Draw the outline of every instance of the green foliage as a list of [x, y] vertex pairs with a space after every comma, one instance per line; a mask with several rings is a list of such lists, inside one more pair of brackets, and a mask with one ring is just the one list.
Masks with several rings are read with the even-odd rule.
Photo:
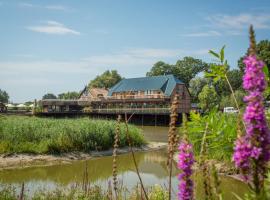
[[[227, 78], [231, 85], [233, 90], [235, 91], [237, 90], [241, 90], [242, 88], [242, 78], [243, 74], [239, 71], [241, 70], [234, 69], [232, 70], [228, 70], [226, 74]], [[222, 79], [221, 79], [217, 81], [213, 84], [215, 88], [215, 89], [219, 96], [223, 96], [230, 95], [231, 93], [230, 89], [226, 80]]]
[[[257, 55], [260, 59], [264, 61], [264, 62], [267, 66], [267, 67], [270, 72], [270, 41], [268, 40], [263, 40], [258, 43], [257, 43], [256, 47], [256, 51]], [[248, 50], [247, 48], [246, 54], [238, 60], [238, 66], [242, 73], [244, 72], [245, 66], [243, 62], [244, 57], [248, 55]]]
[[157, 62], [146, 75], [149, 76], [154, 76], [168, 74], [172, 74], [182, 81], [188, 86], [191, 79], [193, 78], [199, 73], [209, 68], [209, 64], [206, 63], [199, 59], [196, 59], [192, 57], [185, 57], [181, 60], [178, 60], [175, 65], [170, 65], [165, 63], [161, 61]]
[[233, 152], [234, 142], [237, 137], [237, 132], [236, 128], [237, 122], [237, 115], [231, 114], [226, 114], [213, 110], [203, 117], [198, 114], [192, 113], [190, 115], [190, 120], [188, 123], [188, 134], [189, 140], [193, 143], [195, 154], [198, 155], [200, 154], [201, 143], [202, 141], [206, 125], [208, 123], [207, 135], [206, 133], [207, 151], [208, 156], [210, 159], [227, 160], [231, 160], [232, 154]]
[[70, 92], [62, 93], [58, 95], [58, 99], [78, 99], [80, 94], [78, 92], [74, 91]]
[[[25, 189], [23, 199], [26, 200], [82, 200], [112, 200], [112, 190], [105, 190], [100, 186], [95, 185], [91, 185], [87, 186], [87, 191], [83, 190], [82, 184], [76, 184], [72, 187], [59, 187], [51, 191], [41, 190], [34, 193], [31, 198], [27, 195], [29, 194]], [[168, 200], [168, 194], [166, 190], [160, 186], [156, 185], [156, 186], [149, 188], [148, 191], [149, 200]], [[123, 187], [119, 192], [117, 200], [122, 200], [126, 199], [133, 200], [137, 200], [141, 199], [141, 191], [136, 188], [133, 189], [129, 192], [127, 188]], [[18, 198], [16, 192], [16, 188], [13, 186], [8, 186], [4, 185], [0, 187], [0, 200], [17, 200]]]
[[214, 83], [220, 80], [222, 80], [226, 79], [226, 73], [228, 72], [229, 68], [227, 61], [228, 60], [224, 60], [224, 52], [225, 46], [223, 46], [220, 51], [221, 52], [217, 53], [211, 50], [208, 52], [216, 58], [218, 59], [218, 64], [211, 64], [210, 66], [210, 70], [207, 72], [205, 72], [205, 76], [213, 79]]
[[199, 94], [202, 90], [205, 85], [209, 84], [209, 80], [205, 78], [197, 77], [196, 77], [192, 79], [191, 80], [189, 83], [190, 87], [189, 85], [189, 90], [192, 98], [192, 102], [197, 102], [199, 101], [198, 96]]
[[173, 65], [168, 64], [162, 61], [158, 61], [158, 62], [154, 64], [150, 71], [146, 73], [146, 76], [154, 76], [165, 75], [172, 74]]
[[106, 89], [110, 88], [119, 82], [122, 78], [118, 73], [116, 70], [110, 70], [112, 71], [107, 70], [102, 74], [98, 76], [88, 84], [88, 87], [97, 88], [106, 88]]
[[[233, 99], [232, 94], [230, 94], [232, 95], [222, 96], [219, 104], [219, 108], [222, 109], [225, 107], [236, 107], [235, 103]], [[235, 96], [237, 101], [240, 108], [244, 106], [244, 96], [247, 94], [242, 90], [237, 90], [233, 93], [235, 93]]]
[[[49, 119], [32, 117], [12, 116], [8, 117], [4, 117], [0, 118], [0, 153], [9, 153], [13, 152], [18, 153], [53, 153], [51, 154], [75, 151], [81, 151], [86, 152], [97, 149], [102, 150], [108, 149], [112, 147], [114, 139], [115, 123], [114, 121], [99, 120], [91, 120], [87, 118], [73, 119]], [[144, 143], [143, 135], [141, 133], [135, 126], [130, 126], [130, 135], [135, 146], [139, 146]], [[120, 147], [127, 146], [127, 142], [124, 123], [121, 125], [120, 140]]]
[[4, 103], [8, 103], [9, 97], [8, 93], [5, 91], [0, 89], [0, 102]]
[[48, 99], [57, 99], [56, 95], [55, 95], [51, 93], [49, 93], [45, 94], [42, 98], [43, 100]]
[[202, 90], [199, 94], [198, 96], [199, 102], [200, 107], [205, 111], [208, 111], [214, 108], [218, 105], [219, 99], [217, 94], [213, 86], [205, 85]]
[[168, 200], [169, 196], [168, 198], [168, 192], [161, 187], [162, 186], [156, 185], [150, 190], [149, 196], [149, 200]]

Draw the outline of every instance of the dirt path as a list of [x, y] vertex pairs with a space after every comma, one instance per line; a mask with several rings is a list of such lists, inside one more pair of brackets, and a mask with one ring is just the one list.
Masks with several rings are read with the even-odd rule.
[[[77, 152], [65, 153], [58, 155], [47, 155], [25, 154], [14, 154], [0, 155], [0, 170], [19, 168], [25, 168], [33, 166], [48, 166], [60, 164], [72, 163], [73, 161], [80, 160], [86, 160], [97, 157], [106, 156], [111, 156], [113, 151], [111, 148], [110, 150], [102, 151], [92, 151], [88, 153]], [[153, 142], [149, 142], [148, 144], [141, 147], [134, 147], [133, 150], [137, 152], [149, 151], [158, 150], [166, 147], [167, 143]], [[121, 154], [128, 153], [130, 148], [126, 147], [118, 150], [118, 154]]]

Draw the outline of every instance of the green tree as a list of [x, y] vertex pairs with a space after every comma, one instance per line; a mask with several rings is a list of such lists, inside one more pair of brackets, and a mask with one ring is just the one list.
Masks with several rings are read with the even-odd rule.
[[191, 79], [193, 78], [199, 73], [203, 71], [208, 70], [209, 66], [210, 65], [206, 63], [199, 59], [196, 59], [192, 57], [185, 57], [181, 60], [178, 60], [175, 65], [170, 65], [165, 63], [161, 61], [157, 62], [151, 69], [150, 71], [145, 74], [148, 76], [156, 76], [161, 75], [172, 74], [182, 81], [188, 86]]
[[230, 96], [230, 95], [226, 96], [222, 96], [219, 104], [219, 108], [223, 110], [225, 107], [234, 107], [234, 103]]
[[209, 111], [215, 107], [217, 106], [219, 101], [218, 96], [213, 86], [205, 85], [202, 90], [199, 94], [198, 96], [199, 102], [200, 107], [205, 111]]
[[178, 60], [176, 63], [175, 67], [173, 69], [173, 74], [178, 78], [185, 83], [187, 87], [189, 87], [189, 83], [191, 79], [195, 77], [198, 73], [205, 71], [207, 71], [209, 67], [209, 64], [206, 63], [199, 59], [196, 59], [192, 57], [185, 57], [181, 60]]
[[189, 83], [189, 90], [192, 98], [192, 102], [197, 102], [199, 101], [198, 96], [201, 91], [202, 91], [203, 87], [209, 83], [209, 80], [206, 78], [198, 77], [196, 77], [192, 79], [191, 80]]
[[106, 88], [106, 89], [110, 88], [120, 81], [122, 78], [118, 73], [116, 70], [110, 70], [112, 71], [107, 70], [102, 74], [98, 76], [88, 84], [88, 87], [101, 88]]
[[55, 95], [51, 93], [49, 93], [45, 94], [42, 98], [43, 100], [48, 99], [57, 99], [56, 95]]
[[[269, 71], [270, 71], [270, 41], [268, 40], [263, 40], [258, 43], [257, 42], [256, 49], [257, 55], [260, 59], [264, 61], [267, 66]], [[245, 66], [243, 62], [244, 57], [248, 55], [248, 49], [246, 53], [246, 54], [238, 60], [238, 66], [240, 70], [243, 74], [245, 67]]]
[[156, 76], [163, 75], [172, 74], [172, 72], [173, 66], [166, 63], [162, 61], [158, 61], [158, 62], [154, 64], [150, 71], [146, 73], [146, 76]]
[[[242, 88], [242, 75], [241, 71], [237, 69], [232, 69], [234, 70], [228, 70], [226, 74], [227, 74], [228, 79], [234, 91], [243, 89]], [[213, 83], [214, 86], [216, 91], [219, 96], [226, 96], [231, 94], [231, 92], [226, 80], [222, 79], [219, 80]]]
[[9, 96], [7, 92], [3, 90], [0, 89], [0, 102], [4, 103], [8, 103], [9, 99]]
[[78, 98], [80, 94], [78, 92], [74, 91], [70, 92], [69, 92], [58, 94], [58, 99], [78, 99]]

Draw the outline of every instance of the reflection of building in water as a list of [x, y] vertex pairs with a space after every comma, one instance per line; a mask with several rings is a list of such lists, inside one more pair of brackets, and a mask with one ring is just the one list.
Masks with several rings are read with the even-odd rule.
[[[144, 154], [144, 156], [143, 160], [140, 160], [138, 164], [139, 164], [139, 171], [143, 173], [151, 174], [161, 179], [161, 178], [165, 178], [168, 176], [168, 172], [166, 162], [167, 164], [167, 158], [166, 153], [161, 151], [156, 151], [158, 152], [150, 152], [146, 154]], [[176, 165], [174, 162], [173, 169], [173, 176], [177, 175], [176, 170]]]

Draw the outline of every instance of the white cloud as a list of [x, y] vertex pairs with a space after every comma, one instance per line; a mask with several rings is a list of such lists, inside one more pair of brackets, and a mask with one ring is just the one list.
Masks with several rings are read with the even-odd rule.
[[[194, 51], [179, 49], [131, 48], [119, 52], [100, 55], [93, 55], [86, 58], [73, 61], [63, 61], [41, 60], [36, 60], [39, 58], [29, 59], [31, 55], [25, 54], [19, 55], [21, 59], [17, 61], [0, 61], [0, 85], [10, 94], [12, 101], [21, 102], [37, 98], [41, 98], [46, 92], [51, 92], [57, 94], [66, 91], [70, 91], [74, 90], [78, 91], [84, 87], [91, 79], [107, 70], [116, 69], [123, 77], [137, 77], [144, 76], [146, 72], [150, 70], [154, 63], [160, 60], [171, 63], [175, 63], [176, 60], [184, 56], [198, 56], [207, 54], [208, 50], [204, 49]], [[56, 22], [49, 22], [52, 24], [56, 24]]]
[[45, 9], [59, 11], [68, 11], [71, 10], [67, 7], [62, 5], [44, 5], [46, 6], [36, 4], [26, 3], [21, 3], [17, 4], [21, 7], [30, 8], [36, 8]]
[[33, 26], [25, 27], [29, 30], [36, 32], [51, 34], [65, 35], [66, 34], [80, 35], [80, 32], [79, 32], [67, 27], [64, 25], [58, 22], [54, 21], [47, 21], [46, 23], [39, 26]]
[[27, 3], [19, 3], [19, 6], [24, 7], [32, 8], [37, 6], [33, 5], [35, 4]]
[[128, 49], [128, 50], [112, 54], [91, 56], [83, 59], [84, 60], [88, 62], [91, 67], [91, 65], [96, 66], [123, 66], [123, 67], [135, 65], [133, 66], [140, 65], [150, 66], [159, 60], [164, 59], [176, 59], [185, 56], [199, 56], [203, 55], [208, 54], [208, 50], [206, 49], [202, 49], [193, 51], [180, 49], [163, 49], [143, 48], [135, 48], [131, 49]]
[[221, 33], [217, 31], [212, 30], [212, 31], [203, 32], [191, 33], [185, 34], [181, 34], [181, 36], [190, 37], [206, 37], [217, 36], [221, 36]]
[[210, 25], [212, 25], [216, 27], [221, 28], [236, 30], [247, 29], [251, 23], [252, 24], [253, 24], [256, 29], [269, 29], [270, 27], [270, 14], [254, 14], [242, 13], [244, 14], [234, 15], [217, 15], [205, 18], [212, 24]]
[[52, 10], [66, 11], [70, 10], [68, 8], [62, 5], [49, 5], [44, 7], [47, 9]]

